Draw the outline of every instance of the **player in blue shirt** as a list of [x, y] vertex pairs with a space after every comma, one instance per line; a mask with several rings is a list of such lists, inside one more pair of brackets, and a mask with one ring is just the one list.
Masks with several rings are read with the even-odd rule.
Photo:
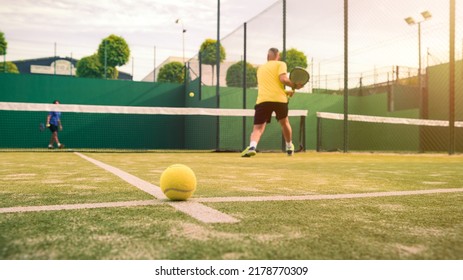
[[[58, 135], [58, 130], [62, 131], [62, 126], [60, 116], [61, 118], [61, 112], [49, 112], [48, 117], [47, 115], [46, 127], [48, 127], [52, 133], [48, 147], [49, 149], [53, 149], [54, 147], [54, 143], [56, 143], [58, 148], [64, 148], [63, 144], [59, 142]], [[56, 100], [52, 103], [55, 104], [59, 104], [61, 103], [57, 100]]]

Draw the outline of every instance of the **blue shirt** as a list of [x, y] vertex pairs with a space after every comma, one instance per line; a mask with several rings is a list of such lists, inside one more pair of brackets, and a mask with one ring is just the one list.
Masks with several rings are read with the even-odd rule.
[[60, 115], [61, 117], [61, 112], [50, 112], [49, 115], [51, 116], [50, 120], [50, 124], [57, 126], [59, 125]]

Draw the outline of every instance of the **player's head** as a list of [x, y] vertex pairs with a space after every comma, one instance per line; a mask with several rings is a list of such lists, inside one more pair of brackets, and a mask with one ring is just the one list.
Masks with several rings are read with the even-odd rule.
[[276, 48], [270, 48], [268, 51], [267, 59], [268, 61], [273, 60], [279, 60], [280, 56], [279, 50]]
[[54, 99], [53, 104], [60, 104], [59, 100], [55, 100]]

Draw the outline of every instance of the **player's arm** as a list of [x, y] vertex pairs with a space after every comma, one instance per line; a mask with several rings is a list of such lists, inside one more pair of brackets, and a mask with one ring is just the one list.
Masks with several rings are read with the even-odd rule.
[[50, 127], [50, 124], [51, 114], [48, 114], [47, 117], [46, 123], [46, 127]]
[[62, 130], [63, 129], [62, 124], [60, 119], [58, 119], [59, 130]]

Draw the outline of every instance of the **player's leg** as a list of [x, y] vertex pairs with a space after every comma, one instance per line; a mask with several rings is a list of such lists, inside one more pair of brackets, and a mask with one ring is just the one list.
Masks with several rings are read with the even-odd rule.
[[288, 116], [284, 118], [279, 120], [279, 122], [281, 126], [283, 135], [286, 142], [287, 143], [293, 142], [292, 141], [292, 128], [290, 124]]
[[265, 130], [266, 124], [268, 122], [270, 122], [271, 116], [273, 110], [271, 106], [267, 103], [256, 104], [255, 108], [254, 123], [253, 130], [250, 137], [250, 144], [241, 154], [242, 157], [250, 157], [256, 155], [257, 145], [261, 137]]
[[266, 124], [267, 123], [262, 123], [264, 124], [254, 124], [252, 134], [251, 132], [250, 140], [250, 144], [241, 154], [242, 157], [251, 157], [257, 154], [256, 149], [257, 149], [257, 145], [261, 137], [265, 130]]
[[294, 146], [292, 142], [292, 129], [291, 125], [289, 121], [288, 112], [288, 104], [286, 103], [282, 103], [277, 105], [276, 110], [276, 116], [280, 124], [282, 129], [282, 133], [286, 143], [286, 151], [289, 156], [292, 156], [294, 153]]
[[51, 124], [49, 128], [51, 132], [51, 135], [48, 147], [49, 149], [53, 149], [55, 147], [53, 146], [56, 141], [57, 135], [57, 130], [56, 126], [52, 125]]
[[64, 149], [64, 145], [61, 143], [60, 142], [58, 137], [58, 133], [56, 130], [55, 141], [57, 144], [58, 148], [62, 149], [63, 147]]
[[251, 132], [250, 141], [250, 146], [256, 148], [259, 141], [265, 130], [266, 124], [267, 123], [263, 123], [261, 124], [254, 124], [252, 134]]

